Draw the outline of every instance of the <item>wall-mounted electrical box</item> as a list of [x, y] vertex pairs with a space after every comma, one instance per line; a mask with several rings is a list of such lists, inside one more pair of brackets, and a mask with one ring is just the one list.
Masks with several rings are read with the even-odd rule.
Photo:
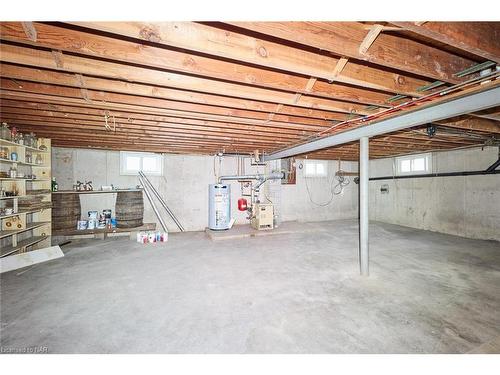
[[285, 177], [281, 180], [281, 184], [296, 184], [296, 164], [295, 159], [294, 157], [291, 157], [287, 158], [281, 159], [281, 170], [286, 172]]

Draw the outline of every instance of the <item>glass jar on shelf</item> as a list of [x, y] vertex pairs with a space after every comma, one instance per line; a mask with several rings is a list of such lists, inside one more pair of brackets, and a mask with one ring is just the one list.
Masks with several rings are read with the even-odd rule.
[[41, 155], [42, 154], [37, 154], [35, 161], [36, 164], [39, 165], [43, 164], [43, 159]]
[[0, 159], [9, 159], [9, 149], [6, 147], [0, 147]]
[[12, 178], [16, 178], [17, 176], [17, 168], [14, 166], [12, 166], [9, 170], [9, 177]]
[[32, 147], [31, 135], [29, 134], [25, 134], [24, 137], [24, 145], [30, 147]]
[[38, 146], [38, 141], [35, 133], [33, 132], [31, 132], [30, 135], [31, 143], [30, 147], [37, 148]]
[[25, 158], [25, 162], [31, 164], [33, 163], [33, 159], [32, 154], [31, 152], [26, 152]]
[[0, 129], [0, 138], [6, 140], [10, 141], [11, 139], [11, 131], [9, 128], [7, 123], [6, 122], [2, 122]]
[[22, 133], [18, 133], [18, 141], [17, 143], [21, 144], [19, 145], [23, 145], [25, 144], [24, 139], [24, 134]]

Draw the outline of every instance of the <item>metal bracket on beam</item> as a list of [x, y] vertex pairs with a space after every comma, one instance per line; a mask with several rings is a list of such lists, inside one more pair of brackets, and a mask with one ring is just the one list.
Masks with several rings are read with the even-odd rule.
[[459, 77], [463, 77], [480, 71], [488, 68], [492, 66], [496, 65], [496, 62], [490, 61], [486, 61], [486, 62], [479, 64], [474, 65], [464, 70], [454, 74], [454, 76]]
[[436, 81], [430, 84], [419, 87], [415, 90], [418, 92], [424, 92], [441, 86], [445, 84], [445, 82], [441, 81]]

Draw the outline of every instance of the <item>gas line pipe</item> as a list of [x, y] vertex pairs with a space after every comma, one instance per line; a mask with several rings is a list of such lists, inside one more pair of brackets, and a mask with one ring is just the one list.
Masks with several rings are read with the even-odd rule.
[[219, 176], [218, 181], [219, 185], [223, 181], [231, 181], [229, 180], [237, 181], [252, 180], [256, 180], [257, 182], [256, 186], [252, 186], [251, 202], [250, 209], [258, 198], [258, 193], [259, 195], [260, 188], [266, 181], [271, 180], [276, 180], [285, 178], [285, 172], [272, 172], [274, 173], [266, 174], [242, 175]]

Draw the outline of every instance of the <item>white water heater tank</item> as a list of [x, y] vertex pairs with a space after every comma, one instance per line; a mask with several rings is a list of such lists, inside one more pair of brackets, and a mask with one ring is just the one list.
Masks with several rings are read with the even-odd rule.
[[220, 184], [209, 184], [209, 229], [214, 230], [224, 230], [229, 229], [231, 217], [231, 202], [230, 185]]

